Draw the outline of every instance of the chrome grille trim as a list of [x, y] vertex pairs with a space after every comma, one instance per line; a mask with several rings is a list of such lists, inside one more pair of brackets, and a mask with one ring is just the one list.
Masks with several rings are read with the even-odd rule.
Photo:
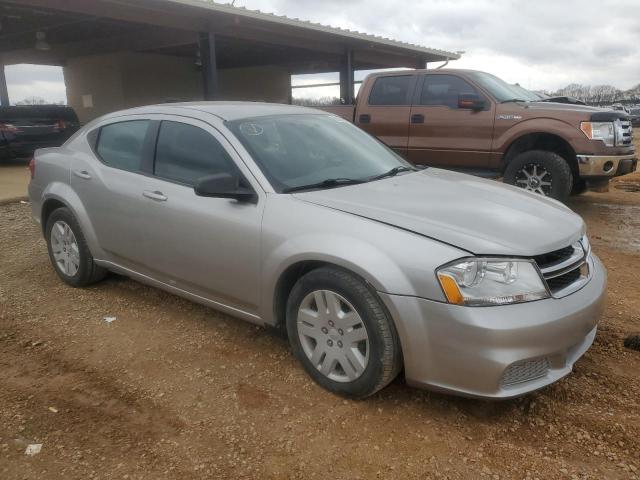
[[620, 138], [617, 139], [617, 145], [630, 145], [632, 142], [632, 126], [630, 120], [620, 120]]
[[[550, 264], [539, 266], [542, 275], [548, 290], [553, 298], [561, 298], [571, 294], [579, 290], [590, 280], [593, 267], [591, 256], [590, 246], [585, 236], [581, 240], [576, 242], [571, 246], [573, 250], [569, 255]], [[564, 276], [568, 277], [563, 279]]]

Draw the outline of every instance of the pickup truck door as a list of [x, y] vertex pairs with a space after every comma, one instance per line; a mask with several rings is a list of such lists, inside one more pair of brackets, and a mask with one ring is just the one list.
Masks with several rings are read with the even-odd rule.
[[371, 86], [363, 89], [362, 95], [355, 112], [354, 123], [364, 130], [377, 138], [406, 158], [409, 135], [409, 119], [411, 111], [411, 101], [414, 91], [416, 79], [416, 75], [385, 75], [375, 78]]
[[[408, 158], [412, 163], [452, 168], [486, 169], [490, 166], [492, 139], [493, 135], [495, 106], [489, 98], [460, 76], [447, 73], [434, 73], [420, 76], [411, 108], [408, 149]], [[484, 108], [480, 110], [464, 108], [459, 104], [460, 96], [464, 98], [479, 98], [484, 100]]]

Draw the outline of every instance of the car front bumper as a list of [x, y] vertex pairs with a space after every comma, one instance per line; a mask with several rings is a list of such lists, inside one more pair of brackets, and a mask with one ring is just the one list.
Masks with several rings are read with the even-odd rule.
[[591, 178], [595, 177], [600, 178], [613, 177], [634, 172], [637, 165], [637, 159], [635, 153], [623, 155], [577, 155], [578, 165], [580, 177], [587, 178]]
[[402, 344], [406, 380], [409, 385], [474, 397], [501, 399], [516, 397], [549, 385], [571, 372], [573, 365], [590, 347], [596, 335], [597, 322], [603, 310], [606, 287], [606, 271], [597, 257], [593, 256], [593, 274], [589, 282], [579, 291], [560, 299], [553, 298], [520, 304], [488, 307], [464, 307], [415, 297], [384, 294], [380, 294], [394, 319]]

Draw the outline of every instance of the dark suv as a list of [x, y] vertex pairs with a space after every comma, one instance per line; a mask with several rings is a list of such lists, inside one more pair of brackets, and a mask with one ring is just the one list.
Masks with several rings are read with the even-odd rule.
[[75, 111], [70, 107], [58, 105], [25, 105], [0, 107], [0, 161], [15, 158], [30, 157], [36, 149], [41, 148], [59, 146], [63, 144], [73, 133], [79, 129], [79, 122]]

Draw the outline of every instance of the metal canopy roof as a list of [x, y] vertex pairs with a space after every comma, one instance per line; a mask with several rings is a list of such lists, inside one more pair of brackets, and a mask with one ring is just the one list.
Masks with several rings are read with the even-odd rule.
[[[201, 0], [0, 0], [0, 63], [26, 63], [63, 64], [67, 59], [79, 56], [124, 51], [161, 53], [195, 58], [199, 32], [214, 32], [216, 36], [216, 50], [219, 68], [273, 65], [286, 67], [293, 73], [310, 73], [336, 71], [342, 67], [346, 48], [353, 52], [353, 69], [365, 69], [399, 67], [422, 68], [425, 63], [459, 58], [459, 54], [410, 44], [376, 36], [229, 5]], [[42, 30], [51, 49], [47, 51], [35, 50], [35, 34]]]

